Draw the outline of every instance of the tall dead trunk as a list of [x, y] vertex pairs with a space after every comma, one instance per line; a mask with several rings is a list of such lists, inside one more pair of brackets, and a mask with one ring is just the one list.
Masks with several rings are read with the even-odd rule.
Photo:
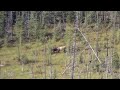
[[73, 48], [72, 52], [73, 56], [72, 54], [72, 67], [71, 74], [71, 78], [74, 79], [74, 68], [76, 67], [74, 67], [76, 59], [76, 35], [78, 28], [78, 21], [79, 23], [78, 16], [78, 11], [75, 11], [75, 28], [73, 36], [73, 46], [72, 50]]
[[98, 47], [99, 49], [98, 44], [98, 39], [99, 33], [98, 35], [99, 23], [99, 16], [98, 18], [99, 11], [96, 12], [97, 16], [96, 15], [97, 19], [97, 23], [96, 28], [97, 26], [96, 31], [96, 39], [97, 37], [96, 42], [96, 51], [98, 57]]
[[[0, 67], [0, 80], [2, 77], [2, 71], [1, 66]], [[0, 61], [0, 65], [1, 65], [2, 65], [1, 60]]]
[[[46, 59], [47, 55], [46, 44], [45, 42], [44, 49], [44, 78], [46, 79], [47, 78], [46, 75], [47, 77], [46, 72], [46, 65], [47, 65], [46, 61], [47, 57]], [[45, 40], [46, 40], [46, 39], [45, 38]]]
[[[115, 49], [114, 50], [115, 42], [115, 29], [116, 29], [115, 25], [116, 21], [116, 17], [117, 11], [113, 11], [112, 14], [112, 20], [113, 24], [112, 29], [112, 35], [111, 42], [112, 46], [111, 55], [112, 53], [111, 58], [112, 58], [112, 57], [114, 53]], [[112, 77], [113, 79], [114, 77], [113, 78], [114, 75], [114, 71], [113, 70], [114, 70], [112, 66]], [[112, 59], [111, 59], [111, 65], [112, 65], [112, 61], [113, 63]]]
[[24, 36], [27, 41], [29, 38], [29, 26], [28, 28], [29, 22], [29, 11], [24, 11], [23, 14], [24, 12], [23, 16], [23, 20], [24, 26], [23, 24], [24, 30], [24, 35], [26, 36]]
[[12, 23], [13, 19], [12, 16], [13, 18], [12, 13], [12, 11], [6, 11], [6, 15], [4, 16], [6, 16], [5, 23], [5, 30], [7, 38], [7, 41], [12, 40], [12, 33], [13, 33], [12, 29], [12, 25], [13, 21]]
[[45, 11], [42, 11], [41, 18], [41, 24], [44, 29], [45, 21]]

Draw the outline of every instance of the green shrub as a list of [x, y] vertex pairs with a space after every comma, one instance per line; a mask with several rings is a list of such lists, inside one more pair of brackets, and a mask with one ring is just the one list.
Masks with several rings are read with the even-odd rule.
[[113, 66], [115, 69], [119, 69], [120, 63], [119, 56], [117, 52], [115, 51], [113, 55]]
[[21, 58], [22, 59], [19, 59], [20, 64], [28, 64], [30, 61], [26, 55], [22, 55]]

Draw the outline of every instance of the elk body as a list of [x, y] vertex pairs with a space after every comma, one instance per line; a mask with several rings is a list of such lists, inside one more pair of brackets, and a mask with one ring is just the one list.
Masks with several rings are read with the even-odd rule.
[[0, 67], [6, 66], [1, 64], [0, 63]]
[[60, 47], [56, 47], [51, 50], [52, 55], [53, 54], [56, 53], [60, 53], [60, 51], [62, 51], [66, 52], [66, 46], [62, 46]]

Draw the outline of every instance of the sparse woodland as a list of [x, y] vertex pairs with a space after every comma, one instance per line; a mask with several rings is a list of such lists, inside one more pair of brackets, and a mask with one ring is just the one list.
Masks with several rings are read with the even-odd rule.
[[0, 79], [120, 79], [120, 11], [0, 11]]

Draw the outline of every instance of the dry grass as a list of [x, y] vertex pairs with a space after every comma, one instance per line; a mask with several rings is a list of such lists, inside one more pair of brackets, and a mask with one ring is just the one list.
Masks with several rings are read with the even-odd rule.
[[[10, 48], [5, 47], [1, 48], [0, 51], [0, 58], [1, 64], [2, 64], [6, 65], [4, 67], [0, 67], [1, 69], [0, 74], [1, 72], [1, 78], [12, 78], [16, 79], [18, 78], [27, 79], [32, 78], [32, 74], [31, 73], [32, 69], [30, 68], [33, 68], [34, 78], [44, 79], [45, 73], [44, 68], [45, 70], [44, 64], [44, 60], [47, 59], [48, 61], [49, 57], [48, 52], [46, 58], [43, 51], [44, 46], [43, 44], [34, 42], [30, 42], [32, 43], [22, 45], [21, 55], [22, 54], [27, 56], [29, 60], [34, 60], [34, 57], [33, 52], [37, 50], [37, 58], [38, 62], [37, 63], [33, 63], [33, 67], [31, 63], [24, 65], [24, 70], [22, 73], [21, 66], [17, 59], [17, 47], [8, 47]], [[54, 54], [51, 57], [51, 61], [53, 65], [53, 73], [56, 69], [56, 78], [64, 79], [70, 79], [70, 69], [67, 70], [65, 74], [62, 75], [63, 70], [64, 72], [65, 67], [70, 61], [70, 56], [67, 55], [67, 54], [60, 52], [62, 53]], [[75, 69], [75, 78], [79, 78], [80, 75], [80, 78], [88, 78], [94, 79], [101, 78], [102, 74], [103, 73], [99, 74], [98, 72], [91, 71], [90, 73], [86, 72], [86, 69], [85, 64], [87, 64], [89, 60], [89, 56], [88, 51], [84, 51], [83, 54], [84, 59], [86, 63], [84, 64], [79, 64], [79, 68], [78, 65]], [[101, 42], [101, 52], [99, 52], [99, 56], [102, 61], [104, 61], [106, 54], [106, 52], [103, 45], [106, 41], [105, 40], [106, 35], [105, 32], [101, 32], [103, 31], [99, 32], [100, 36], [99, 37], [99, 45]], [[96, 39], [96, 32], [89, 32], [85, 34], [87, 35], [86, 36], [89, 40], [89, 41], [94, 49], [95, 49]], [[60, 46], [68, 43], [63, 40], [62, 40], [58, 42], [56, 42], [50, 41], [52, 42], [47, 44], [46, 43], [47, 49], [49, 45], [51, 47], [57, 45], [55, 46]], [[49, 79], [50, 77], [50, 65], [46, 65], [46, 78]], [[118, 51], [119, 55], [120, 54], [119, 50], [120, 48], [120, 44], [118, 44], [114, 46]], [[78, 58], [77, 61], [78, 62], [79, 62], [79, 57], [80, 53], [77, 54], [79, 55], [75, 58]], [[110, 38], [111, 35], [111, 32], [109, 30], [108, 34]], [[82, 44], [80, 43], [79, 45], [84, 48], [84, 44]], [[95, 57], [93, 53], [92, 54], [92, 58], [95, 59]], [[72, 30], [70, 29], [72, 28], [68, 27], [67, 26], [68, 30]], [[88, 77], [87, 76], [88, 73]], [[91, 77], [90, 75], [91, 73]], [[79, 73], [80, 72], [82, 73]]]

